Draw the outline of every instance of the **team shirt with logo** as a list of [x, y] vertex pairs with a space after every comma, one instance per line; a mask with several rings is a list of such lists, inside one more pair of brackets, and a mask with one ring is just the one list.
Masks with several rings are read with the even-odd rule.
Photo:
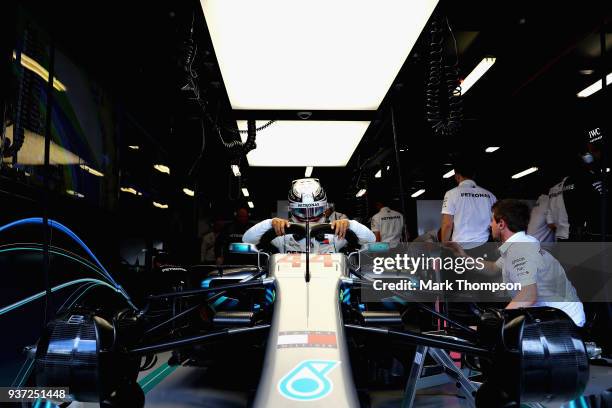
[[387, 207], [382, 207], [379, 212], [372, 217], [371, 224], [371, 228], [373, 232], [380, 232], [381, 238], [381, 242], [387, 242], [391, 244], [396, 244], [401, 241], [404, 222], [404, 219], [402, 214]]
[[[553, 307], [563, 311], [579, 326], [583, 326], [585, 322], [585, 316], [583, 306], [579, 299], [573, 286], [568, 279], [562, 266], [550, 253], [542, 249], [537, 239], [520, 231], [513, 235], [501, 245], [499, 249], [501, 257], [496, 261], [496, 265], [502, 270], [503, 282], [508, 283], [520, 283], [522, 288], [533, 284], [537, 284], [537, 298], [533, 307]], [[509, 294], [513, 299], [519, 291], [510, 291]]]
[[476, 185], [473, 180], [464, 180], [456, 187], [446, 192], [443, 203], [441, 213], [453, 216], [453, 226], [452, 241], [459, 243], [465, 249], [469, 249], [474, 248], [488, 241], [489, 235], [489, 227], [491, 219], [491, 207], [497, 201], [495, 196], [487, 190]]

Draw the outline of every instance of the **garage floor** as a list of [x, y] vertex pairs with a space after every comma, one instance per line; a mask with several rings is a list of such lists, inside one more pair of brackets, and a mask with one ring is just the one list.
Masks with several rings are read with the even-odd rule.
[[[148, 390], [146, 398], [146, 406], [154, 408], [215, 407], [244, 407], [247, 403], [247, 397], [233, 391], [221, 391], [202, 387], [203, 369], [191, 367], [179, 367], [167, 375], [163, 369], [155, 368], [149, 372], [142, 373], [140, 382], [143, 389]], [[457, 396], [456, 387], [452, 384], [446, 384], [418, 391], [415, 401], [415, 408], [463, 407], [461, 398]], [[612, 367], [596, 366], [591, 366], [591, 377], [585, 395], [598, 395], [612, 387]], [[401, 405], [402, 396], [400, 393], [382, 392], [372, 396], [372, 408], [386, 408], [397, 407]], [[159, 382], [154, 388], [148, 389], [149, 385], [143, 384], [142, 379], [159, 369]], [[548, 404], [545, 408], [553, 408], [588, 407], [579, 404]], [[153, 383], [157, 380], [148, 377]], [[160, 361], [164, 361], [164, 359], [160, 355]]]
[[[170, 353], [158, 355], [160, 363], [150, 370], [140, 373], [139, 382], [146, 394], [146, 408], [236, 408], [246, 406], [248, 402], [246, 394], [242, 394], [233, 390], [227, 391], [203, 387], [206, 370], [194, 367], [171, 367], [164, 363], [169, 358]], [[462, 399], [458, 397], [455, 386], [451, 383], [419, 390], [415, 400], [414, 408], [463, 408]], [[591, 377], [585, 396], [602, 394], [605, 390], [612, 387], [612, 366], [591, 366]], [[380, 392], [372, 395], [372, 408], [388, 408], [401, 406], [402, 394], [397, 392]], [[579, 402], [562, 404], [547, 404], [544, 408], [585, 408], [589, 405]], [[97, 404], [72, 403], [69, 408], [98, 408]]]

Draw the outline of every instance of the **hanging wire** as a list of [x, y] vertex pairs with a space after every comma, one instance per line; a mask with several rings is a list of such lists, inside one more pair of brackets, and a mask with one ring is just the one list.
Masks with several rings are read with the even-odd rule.
[[[461, 87], [458, 80], [458, 56], [456, 40], [447, 18], [444, 20], [453, 39], [455, 48], [455, 62], [451, 65], [444, 65], [444, 33], [440, 25], [440, 18], [434, 18], [430, 25], [430, 44], [428, 78], [426, 89], [426, 117], [435, 134], [439, 136], [453, 136], [459, 131], [463, 117], [463, 106], [461, 96]], [[446, 113], [443, 112], [442, 103], [446, 103]]]

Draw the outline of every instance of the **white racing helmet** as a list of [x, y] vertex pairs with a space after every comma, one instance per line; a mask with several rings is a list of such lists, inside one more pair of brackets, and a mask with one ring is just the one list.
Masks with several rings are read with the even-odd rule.
[[299, 222], [312, 221], [316, 222], [321, 218], [328, 205], [326, 194], [320, 184], [319, 180], [314, 178], [304, 178], [293, 181], [288, 195], [289, 207], [289, 211], [293, 218]]

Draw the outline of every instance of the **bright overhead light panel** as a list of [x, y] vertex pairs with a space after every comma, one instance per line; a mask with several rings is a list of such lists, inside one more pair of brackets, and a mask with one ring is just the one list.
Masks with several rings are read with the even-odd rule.
[[[281, 0], [200, 0], [225, 86], [233, 109], [346, 110], [377, 110], [435, 8], [439, 0], [408, 1], [404, 0], [311, 0], [304, 2]], [[245, 67], [245, 61], [255, 62]]]
[[412, 194], [411, 197], [414, 198], [415, 198], [423, 194], [427, 190], [423, 189], [419, 189], [419, 190]]
[[195, 191], [188, 188], [183, 188], [183, 192], [187, 195], [191, 197], [194, 197], [195, 195]]
[[249, 207], [249, 208], [253, 209], [254, 207], [254, 203], [252, 201], [248, 201], [247, 203]]
[[379, 170], [378, 170], [374, 177], [377, 178], [381, 178], [382, 176], [382, 169], [381, 169]]
[[168, 174], [169, 176], [170, 172], [170, 168], [168, 166], [161, 164], [156, 164], [152, 167], [162, 173]]
[[361, 189], [357, 192], [356, 196], [357, 198], [361, 197], [365, 194], [367, 190], [365, 189]]
[[305, 177], [311, 177], [313, 171], [313, 167], [312, 166], [308, 166], [307, 168], [306, 166], [305, 173]]
[[485, 152], [490, 153], [492, 153], [498, 150], [501, 147], [494, 146], [490, 146], [492, 147], [487, 147], [485, 150]]
[[131, 187], [121, 187], [120, 190], [122, 192], [128, 193], [139, 196], [142, 196], [142, 193], [138, 191]]
[[[597, 92], [602, 89], [602, 80], [600, 79], [578, 93], [577, 92], [577, 96], [581, 98], [585, 98]], [[606, 86], [611, 84], [612, 82], [612, 73], [609, 73], [606, 77]]]
[[512, 177], [512, 179], [517, 179], [538, 171], [538, 168], [536, 167], [532, 167], [525, 170], [515, 174]]
[[244, 197], [249, 197], [249, 192], [247, 188], [243, 188], [241, 189]]
[[[370, 123], [369, 121], [277, 121], [266, 129], [257, 133], [257, 147], [246, 155], [249, 165], [255, 167], [259, 166], [282, 167], [306, 167], [310, 166], [323, 167], [341, 167], [346, 165], [367, 129]], [[247, 129], [247, 121], [237, 121], [238, 129]], [[296, 147], [279, 154], [282, 149], [289, 146]], [[268, 122], [264, 121], [257, 121], [256, 126], [260, 126]], [[241, 134], [242, 142], [246, 141], [247, 135]]]
[[73, 190], [67, 189], [66, 192], [71, 195], [79, 198], [83, 198], [86, 197], [82, 194], [78, 192]]
[[232, 173], [233, 171], [234, 176], [238, 177], [242, 175], [241, 174], [240, 169], [238, 165], [231, 165]]
[[80, 166], [80, 168], [89, 173], [95, 176], [99, 177], [103, 177], [104, 175], [103, 173], [87, 165], [87, 164], [82, 163], [78, 166]]
[[449, 171], [443, 175], [443, 178], [446, 179], [451, 177], [455, 175], [455, 173], [454, 169], [453, 169]]
[[482, 59], [482, 60], [474, 69], [461, 83], [461, 94], [464, 95], [493, 65], [496, 61], [496, 58], [492, 57], [487, 57]]

